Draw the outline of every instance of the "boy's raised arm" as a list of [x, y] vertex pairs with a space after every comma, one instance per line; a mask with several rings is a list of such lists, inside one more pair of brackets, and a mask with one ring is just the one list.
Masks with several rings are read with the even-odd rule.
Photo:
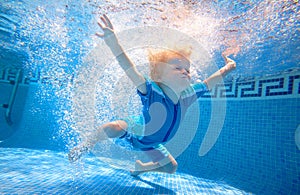
[[117, 60], [122, 68], [125, 72], [128, 77], [129, 77], [140, 92], [144, 94], [148, 91], [146, 91], [145, 79], [136, 69], [136, 67], [129, 58], [124, 51], [119, 42], [114, 32], [114, 29], [112, 24], [109, 19], [106, 15], [104, 15], [100, 17], [100, 18], [103, 24], [102, 25], [99, 21], [98, 24], [101, 28], [103, 32], [104, 33], [96, 33], [96, 35], [102, 38], [115, 56], [116, 56]]
[[223, 55], [223, 57], [225, 61], [225, 66], [224, 66], [219, 70], [214, 73], [206, 79], [204, 81], [206, 84], [209, 90], [210, 90], [215, 87], [218, 83], [222, 83], [221, 82], [226, 75], [230, 72], [236, 68], [236, 62], [227, 56], [225, 55]]

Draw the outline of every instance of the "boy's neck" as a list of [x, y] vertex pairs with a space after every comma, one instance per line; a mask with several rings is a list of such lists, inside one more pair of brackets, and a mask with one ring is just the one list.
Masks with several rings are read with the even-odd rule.
[[166, 96], [168, 96], [169, 99], [175, 104], [177, 104], [181, 95], [181, 92], [177, 92], [173, 90], [168, 86], [162, 83], [158, 83], [158, 84]]

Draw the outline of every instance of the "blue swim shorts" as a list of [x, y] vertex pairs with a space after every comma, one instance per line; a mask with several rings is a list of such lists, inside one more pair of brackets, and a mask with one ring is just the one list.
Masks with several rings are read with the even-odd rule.
[[[153, 162], [157, 162], [169, 156], [170, 154], [166, 147], [163, 144], [159, 143], [155, 144], [151, 146], [144, 145], [138, 141], [143, 137], [144, 125], [144, 120], [142, 116], [130, 116], [129, 117], [120, 120], [124, 120], [127, 123], [128, 127], [124, 135], [117, 139], [115, 143], [126, 148], [131, 148], [134, 150], [142, 151], [146, 153], [146, 154]], [[131, 147], [127, 147], [129, 143]]]

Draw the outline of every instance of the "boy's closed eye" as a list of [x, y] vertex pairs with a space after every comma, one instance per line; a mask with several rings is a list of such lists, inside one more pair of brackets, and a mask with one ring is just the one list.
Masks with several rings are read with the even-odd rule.
[[190, 73], [190, 69], [188, 68], [187, 68], [180, 66], [176, 66], [175, 69], [181, 71], [181, 70], [185, 70], [188, 74]]

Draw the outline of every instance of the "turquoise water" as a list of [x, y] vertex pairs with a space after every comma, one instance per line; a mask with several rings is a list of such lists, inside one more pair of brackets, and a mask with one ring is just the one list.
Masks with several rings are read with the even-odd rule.
[[[0, 178], [0, 193], [7, 194], [300, 194], [300, 143], [299, 130], [300, 112], [299, 15], [299, 1], [188, 1], [125, 1], [31, 1], [23, 0], [13, 1], [1, 0], [0, 10], [0, 105], [9, 103], [14, 83], [19, 84], [12, 107], [11, 118], [13, 123], [9, 125], [5, 119], [6, 107], [0, 107]], [[66, 153], [92, 130], [95, 124], [100, 125], [111, 120], [138, 113], [140, 106], [133, 86], [123, 73], [106, 47], [94, 34], [100, 30], [97, 25], [98, 17], [105, 12], [111, 19], [123, 45], [142, 72], [147, 64], [145, 50], [148, 45], [162, 47], [169, 40], [189, 43], [194, 46], [195, 53], [193, 57], [194, 75], [194, 80], [203, 80], [213, 72], [223, 66], [222, 52], [229, 54], [237, 61], [237, 70], [224, 79], [225, 85], [219, 85], [201, 99], [196, 110], [190, 111], [181, 131], [167, 147], [179, 162], [179, 171], [173, 175], [157, 173], [148, 173], [138, 178], [131, 177], [127, 171], [134, 166], [134, 160], [144, 157], [117, 145], [112, 140], [99, 144], [91, 154], [84, 157], [77, 164], [69, 164]], [[16, 81], [17, 70], [22, 72], [21, 78]]]

